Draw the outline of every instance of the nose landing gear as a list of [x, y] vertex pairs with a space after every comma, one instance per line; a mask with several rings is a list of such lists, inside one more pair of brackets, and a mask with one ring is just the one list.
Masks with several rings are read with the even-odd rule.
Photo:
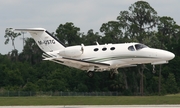
[[88, 77], [92, 78], [94, 76], [94, 72], [92, 71], [88, 71], [87, 73]]
[[153, 67], [152, 73], [156, 73], [155, 66], [154, 64]]

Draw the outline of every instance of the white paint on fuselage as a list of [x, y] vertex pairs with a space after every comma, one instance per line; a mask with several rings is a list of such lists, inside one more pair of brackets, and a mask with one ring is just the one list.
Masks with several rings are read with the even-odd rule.
[[[106, 63], [112, 65], [109, 67], [114, 67], [122, 65], [131, 64], [140, 64], [151, 63], [161, 61], [167, 61], [173, 58], [174, 58], [174, 54], [168, 51], [163, 50], [159, 49], [149, 48], [150, 47], [143, 48], [139, 50], [136, 50], [136, 49], [133, 51], [128, 50], [128, 47], [132, 45], [138, 44], [140, 43], [125, 43], [123, 44], [112, 44], [98, 45], [86, 46], [84, 47], [84, 51], [82, 55], [78, 57], [75, 57], [75, 59], [80, 59], [84, 60], [97, 62]], [[94, 51], [95, 47], [96, 48], [100, 49], [98, 51]], [[108, 49], [104, 51], [101, 49], [106, 48]], [[111, 50], [112, 47], [116, 48], [113, 50]]]
[[[72, 55], [71, 57], [69, 56], [65, 56], [65, 57], [74, 59], [78, 60], [89, 61], [87, 62], [103, 63], [108, 64], [111, 66], [106, 66], [96, 67], [91, 65], [87, 66], [85, 66], [82, 64], [75, 63], [70, 61], [71, 62], [67, 61], [61, 64], [68, 66], [76, 68], [83, 70], [87, 70], [92, 71], [96, 70], [97, 71], [102, 71], [107, 70], [116, 69], [120, 67], [127, 67], [131, 65], [141, 64], [145, 64], [149, 63], [154, 64], [158, 64], [163, 63], [172, 59], [175, 55], [172, 53], [171, 52], [159, 49], [151, 48], [147, 47], [137, 50], [135, 46], [136, 45], [141, 43], [122, 43], [120, 44], [112, 44], [96, 45], [86, 46], [82, 46], [83, 49], [83, 53], [79, 56], [74, 56], [74, 55], [73, 51], [72, 54], [70, 53], [67, 55]], [[52, 56], [56, 54], [57, 58], [61, 58], [63, 57], [57, 54], [61, 51], [55, 51], [53, 52], [49, 52], [48, 54]], [[131, 50], [127, 49], [131, 46], [133, 46], [134, 50]], [[68, 48], [73, 49], [73, 46], [69, 47], [65, 47], [68, 49]], [[103, 50], [103, 48], [106, 48], [106, 50]], [[97, 51], [93, 51], [96, 49], [98, 49]], [[80, 46], [79, 49], [80, 50], [81, 50]], [[113, 50], [110, 48], [114, 48]]]

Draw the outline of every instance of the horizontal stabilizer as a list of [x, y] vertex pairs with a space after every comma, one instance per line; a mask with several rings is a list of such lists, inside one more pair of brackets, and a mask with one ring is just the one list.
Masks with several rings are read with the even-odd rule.
[[46, 59], [42, 59], [45, 60], [53, 60], [55, 58], [44, 58]]
[[16, 31], [47, 31], [43, 28], [27, 28], [25, 29], [13, 29]]

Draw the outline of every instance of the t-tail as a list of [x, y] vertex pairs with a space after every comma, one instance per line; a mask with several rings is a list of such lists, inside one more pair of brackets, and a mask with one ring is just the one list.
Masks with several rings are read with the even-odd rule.
[[29, 28], [25, 29], [15, 29], [15, 31], [24, 31], [29, 32], [37, 44], [40, 48], [42, 50], [45, 52], [51, 52], [64, 49], [65, 47], [65, 46], [62, 42], [58, 40], [50, 33], [45, 29], [43, 28]]

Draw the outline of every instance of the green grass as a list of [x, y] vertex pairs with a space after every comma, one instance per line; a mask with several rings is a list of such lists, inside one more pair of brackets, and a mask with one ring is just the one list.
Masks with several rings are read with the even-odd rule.
[[180, 104], [180, 96], [174, 95], [169, 95], [167, 96], [113, 96], [105, 96], [83, 97], [78, 96], [74, 97], [69, 96], [67, 97], [47, 97], [49, 96], [41, 97], [0, 97], [0, 106], [20, 105], [141, 105], [164, 104]]

